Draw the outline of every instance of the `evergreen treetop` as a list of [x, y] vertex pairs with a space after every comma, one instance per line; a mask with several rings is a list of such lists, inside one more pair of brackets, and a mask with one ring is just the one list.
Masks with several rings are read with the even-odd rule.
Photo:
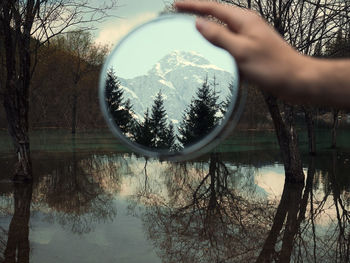
[[164, 103], [162, 93], [160, 90], [157, 94], [152, 106], [151, 119], [153, 137], [152, 140], [152, 144], [153, 148], [167, 148], [166, 135], [166, 127], [167, 129], [166, 120], [166, 116], [167, 118], [166, 112], [164, 108]]
[[105, 96], [108, 109], [113, 119], [122, 132], [127, 135], [131, 132], [131, 128], [134, 122], [133, 117], [134, 111], [133, 113], [132, 106], [130, 100], [124, 101], [124, 92], [121, 86], [120, 82], [116, 76], [112, 67], [107, 73], [106, 83], [105, 90]]
[[133, 131], [133, 137], [135, 142], [144, 146], [148, 147], [152, 147], [152, 140], [153, 136], [152, 129], [152, 124], [151, 119], [149, 115], [149, 110], [148, 107], [146, 111], [144, 114], [144, 118], [143, 122], [139, 123], [136, 123], [134, 128]]
[[[196, 98], [193, 99], [183, 115], [183, 119], [178, 130], [179, 130], [179, 134], [178, 139], [182, 144], [184, 146], [194, 143], [202, 138], [206, 135], [216, 127], [220, 118], [218, 114], [221, 108], [218, 102], [218, 96], [216, 90], [212, 88], [208, 82], [208, 78], [206, 77], [201, 87], [197, 90], [196, 94]], [[215, 78], [214, 81], [215, 84]]]
[[144, 115], [144, 119], [141, 123], [137, 123], [136, 127], [134, 130], [134, 138], [135, 142], [147, 147], [158, 149], [165, 149], [172, 150], [176, 139], [174, 131], [174, 126], [171, 121], [167, 126], [167, 115], [164, 106], [163, 96], [161, 91], [159, 91], [156, 96], [153, 102], [150, 114], [148, 107]]

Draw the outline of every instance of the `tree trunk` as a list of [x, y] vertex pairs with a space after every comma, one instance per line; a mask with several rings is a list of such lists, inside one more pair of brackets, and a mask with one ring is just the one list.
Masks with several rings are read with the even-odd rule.
[[[304, 178], [305, 178], [302, 167], [302, 164], [299, 151], [297, 135], [294, 125], [294, 108], [288, 104], [284, 104], [284, 118], [282, 118], [280, 109], [278, 105], [277, 98], [267, 93], [263, 92], [264, 97], [273, 120], [278, 141], [284, 164], [286, 180], [287, 182], [304, 183]], [[274, 10], [274, 27], [275, 29], [283, 39], [286, 31], [283, 23], [280, 16], [276, 15], [276, 3], [275, 1], [273, 6]]]
[[218, 158], [216, 154], [214, 153], [212, 153], [210, 157], [209, 169], [210, 179], [210, 197], [209, 201], [208, 208], [209, 211], [213, 211], [216, 207], [217, 201], [216, 185], [216, 181], [220, 179], [215, 176], [217, 176], [216, 172], [217, 170]]
[[338, 118], [339, 110], [335, 109], [336, 110], [332, 110], [333, 116], [332, 134], [332, 137], [331, 148], [334, 149], [337, 147], [336, 144], [336, 136], [337, 138], [336, 132], [338, 125]]
[[4, 98], [4, 106], [8, 123], [8, 130], [13, 142], [17, 159], [17, 163], [15, 167], [14, 176], [15, 180], [32, 180], [32, 167], [30, 153], [30, 144], [28, 132], [28, 114], [29, 106], [27, 93], [29, 86], [25, 86], [26, 84], [23, 80], [19, 79], [16, 80], [14, 75], [8, 75], [8, 76]]
[[288, 213], [288, 208], [290, 204], [290, 200], [289, 196], [291, 191], [287, 182], [285, 182], [284, 188], [282, 194], [281, 199], [276, 212], [271, 229], [265, 241], [262, 249], [256, 261], [258, 263], [272, 262], [273, 257], [276, 253], [275, 249], [278, 238]]
[[316, 145], [315, 126], [315, 120], [314, 115], [312, 109], [304, 109], [306, 123], [307, 123], [308, 138], [308, 142], [309, 154], [314, 156], [315, 154], [316, 156]]
[[288, 214], [286, 219], [285, 228], [282, 240], [282, 247], [280, 253], [279, 262], [290, 262], [291, 258], [292, 251], [294, 246], [295, 237], [300, 228], [300, 224], [298, 221], [298, 217], [301, 216], [301, 210], [305, 212], [307, 204], [306, 202], [304, 207], [301, 206], [302, 197], [302, 193], [304, 186], [302, 185], [287, 185], [289, 194], [288, 199], [289, 199], [288, 206]]
[[72, 102], [72, 134], [75, 134], [76, 133], [76, 129], [77, 113], [77, 108], [78, 96], [76, 90], [73, 91]]
[[4, 255], [4, 262], [7, 263], [19, 262], [24, 263], [29, 263], [30, 254], [29, 231], [30, 208], [32, 197], [32, 183], [28, 184], [15, 184], [14, 188], [14, 214], [11, 221], [9, 228], [8, 234], [8, 238]]
[[[290, 262], [291, 256], [295, 243], [295, 238], [300, 229], [301, 224], [305, 218], [306, 211], [309, 198], [312, 198], [312, 189], [315, 171], [315, 162], [314, 157], [311, 157], [309, 164], [305, 188], [304, 190], [304, 184], [293, 184], [286, 181], [283, 190], [282, 196], [275, 215], [271, 229], [265, 241], [262, 249], [256, 261], [260, 263], [271, 262]], [[283, 234], [282, 238], [279, 237]]]
[[284, 121], [282, 118], [277, 101], [277, 98], [268, 94], [264, 93], [263, 94], [272, 118], [274, 123], [276, 133], [281, 152], [285, 170], [286, 181], [290, 182], [303, 183], [304, 181], [304, 174], [302, 169], [302, 165], [299, 151], [296, 131], [294, 127], [294, 111], [292, 106], [285, 105], [285, 112]]
[[349, 221], [348, 216], [348, 211], [347, 206], [342, 197], [342, 191], [340, 187], [340, 184], [336, 177], [337, 173], [337, 152], [335, 149], [332, 153], [332, 169], [328, 176], [329, 176], [329, 180], [335, 209], [336, 209], [336, 222], [338, 227], [338, 231], [336, 232], [338, 236], [336, 244], [337, 250], [337, 257], [333, 262], [349, 262], [350, 257], [349, 250], [349, 235], [347, 230], [347, 226]]
[[[8, 130], [13, 142], [18, 160], [15, 168], [15, 172], [14, 180], [32, 179], [32, 168], [30, 154], [30, 146], [28, 132], [29, 90], [31, 75], [30, 38], [30, 28], [33, 21], [33, 16], [26, 17], [26, 21], [23, 25], [23, 32], [21, 31], [17, 20], [15, 20], [15, 29], [13, 28], [12, 15], [17, 12], [14, 8], [14, 4], [9, 1], [5, 1], [4, 4], [3, 14], [2, 27], [4, 35], [4, 42], [6, 61], [6, 80], [4, 96], [4, 106], [8, 123]], [[27, 4], [28, 12], [32, 8], [34, 3]]]

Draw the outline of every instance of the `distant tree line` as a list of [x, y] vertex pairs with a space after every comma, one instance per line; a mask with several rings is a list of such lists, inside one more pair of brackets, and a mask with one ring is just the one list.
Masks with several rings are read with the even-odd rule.
[[172, 149], [175, 145], [175, 139], [174, 126], [172, 122], [167, 120], [167, 115], [164, 107], [164, 103], [161, 91], [159, 91], [155, 98], [150, 112], [149, 108], [146, 109], [142, 120], [136, 115], [132, 107], [130, 99], [124, 99], [124, 92], [112, 68], [107, 73], [105, 95], [106, 104], [110, 114], [114, 121], [122, 132], [129, 138], [138, 143], [147, 147], [162, 149]]
[[[107, 107], [113, 120], [124, 134], [133, 141], [144, 146], [157, 149], [169, 149], [173, 151], [177, 150], [194, 143], [208, 134], [220, 123], [227, 110], [231, 96], [227, 96], [224, 101], [219, 102], [219, 93], [213, 88], [217, 85], [215, 77], [213, 83], [209, 83], [208, 78], [204, 79], [202, 86], [198, 88], [195, 96], [185, 110], [178, 128], [178, 134], [176, 134], [173, 122], [168, 119], [166, 111], [164, 107], [164, 101], [161, 89], [157, 94], [150, 109], [146, 109], [142, 120], [136, 115], [129, 99], [124, 99], [124, 92], [117, 77], [111, 68], [107, 73], [105, 94]], [[231, 83], [229, 87], [231, 91], [233, 87]]]
[[[32, 165], [30, 151], [29, 128], [30, 124], [29, 113], [33, 79], [40, 61], [39, 56], [41, 50], [55, 38], [65, 33], [71, 28], [80, 32], [93, 28], [93, 23], [100, 22], [110, 16], [110, 12], [116, 7], [116, 1], [105, 2], [93, 5], [87, 2], [71, 0], [59, 0], [55, 1], [39, 0], [24, 1], [14, 0], [1, 0], [0, 6], [0, 99], [4, 108], [3, 114], [6, 118], [8, 131], [14, 145], [14, 154], [18, 160], [13, 175], [19, 180], [32, 180]], [[78, 67], [73, 67], [79, 71], [67, 75], [72, 79], [76, 87], [80, 81], [85, 70], [81, 71], [79, 65], [92, 65], [87, 57], [79, 59]], [[73, 114], [77, 112], [78, 91], [74, 87], [73, 102]], [[75, 127], [75, 116], [71, 124]], [[74, 128], [71, 133], [76, 133]], [[80, 43], [77, 47], [83, 47]], [[100, 51], [97, 47], [94, 51]], [[72, 55], [78, 55], [72, 51]], [[77, 39], [79, 43], [82, 39]]]
[[[29, 93], [29, 129], [44, 128], [61, 128], [75, 130], [106, 128], [106, 125], [101, 113], [98, 101], [98, 94], [97, 90], [100, 70], [104, 58], [107, 53], [107, 48], [104, 46], [94, 46], [91, 36], [88, 32], [74, 32], [51, 39], [50, 44], [46, 44], [41, 47], [37, 54], [38, 63], [32, 77]], [[0, 107], [0, 129], [5, 129], [7, 126], [6, 116], [3, 107]], [[6, 69], [2, 63], [0, 63], [0, 84], [4, 79], [2, 75]], [[4, 57], [0, 46], [0, 62]]]
[[[341, 27], [337, 33], [337, 38], [327, 44], [325, 52], [320, 52], [319, 56], [330, 58], [350, 58], [350, 32], [348, 27], [348, 32], [344, 32]], [[339, 123], [339, 118], [342, 112], [342, 111], [338, 108], [332, 108], [330, 109], [319, 109], [322, 111], [330, 111], [332, 116], [331, 137], [332, 139], [331, 144], [331, 148], [337, 148], [337, 130]], [[343, 111], [343, 112], [349, 114], [349, 111]]]
[[[49, 44], [42, 46], [38, 53], [38, 63], [31, 82], [31, 86], [29, 98], [30, 109], [29, 114], [29, 129], [48, 128], [61, 128], [76, 131], [107, 128], [99, 107], [97, 87], [99, 82], [99, 73], [101, 69], [101, 55], [106, 53], [106, 47], [101, 46], [97, 47], [102, 52], [97, 52], [96, 60], [90, 55], [97, 51], [95, 48], [90, 49], [91, 53], [89, 51], [83, 54], [81, 51], [79, 56], [73, 55], [78, 52], [77, 43], [83, 44], [83, 42], [90, 48], [92, 43], [88, 33], [80, 32], [81, 36], [75, 32], [70, 36], [62, 36], [52, 39]], [[272, 128], [272, 123], [269, 118], [269, 113], [258, 89], [254, 88], [249, 88], [247, 101], [242, 118], [238, 125], [238, 129], [256, 128], [268, 126]], [[2, 76], [6, 70], [5, 65], [1, 62], [4, 58], [1, 45], [0, 47], [0, 83], [3, 87], [6, 78]], [[4, 107], [0, 107], [0, 129], [7, 129], [7, 122]]]

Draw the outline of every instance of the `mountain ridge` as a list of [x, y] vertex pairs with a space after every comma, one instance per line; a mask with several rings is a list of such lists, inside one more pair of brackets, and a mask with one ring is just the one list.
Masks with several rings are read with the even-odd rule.
[[193, 51], [173, 51], [162, 58], [148, 71], [146, 75], [137, 76], [131, 79], [126, 79], [120, 78], [121, 86], [124, 91], [124, 95], [125, 99], [130, 99], [136, 114], [140, 119], [143, 119], [143, 115], [147, 108], [151, 108], [154, 99], [157, 93], [161, 91], [163, 96], [165, 109], [169, 119], [173, 122], [175, 126], [181, 121], [184, 111], [196, 94], [196, 92], [202, 85], [207, 77], [210, 84], [212, 83], [215, 76], [216, 87], [215, 88], [219, 96], [219, 101], [223, 101], [230, 94], [229, 85], [235, 80], [232, 74], [212, 64], [203, 56]]

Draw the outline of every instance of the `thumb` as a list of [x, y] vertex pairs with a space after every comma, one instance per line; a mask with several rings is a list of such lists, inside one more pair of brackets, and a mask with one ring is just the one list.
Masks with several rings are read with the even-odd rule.
[[203, 35], [203, 37], [213, 44], [226, 50], [233, 56], [238, 59], [243, 56], [244, 48], [247, 41], [245, 38], [231, 31], [225, 26], [220, 25], [217, 23], [213, 22], [200, 18], [198, 18], [196, 22], [196, 27], [199, 32]]

